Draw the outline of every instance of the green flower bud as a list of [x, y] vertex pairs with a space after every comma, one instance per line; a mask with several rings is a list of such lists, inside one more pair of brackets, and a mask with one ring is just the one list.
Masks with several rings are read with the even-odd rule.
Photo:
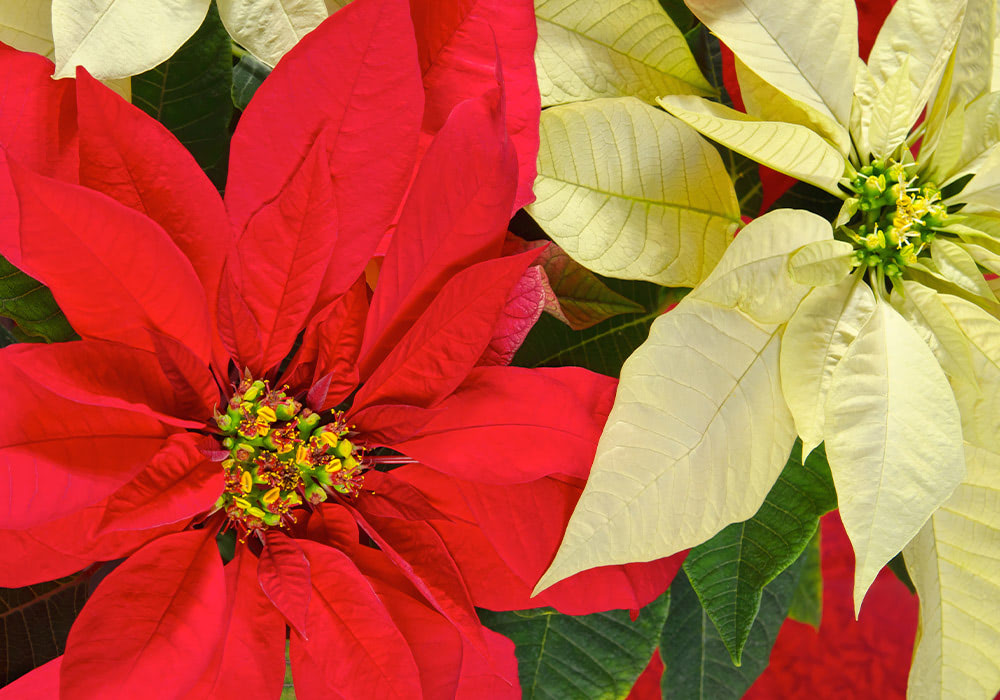
[[313, 484], [305, 489], [305, 499], [310, 503], [314, 505], [321, 503], [327, 500], [328, 496], [325, 490], [320, 485]]
[[349, 457], [353, 453], [354, 445], [349, 441], [345, 439], [340, 441], [339, 441], [333, 451], [335, 455], [341, 458]]

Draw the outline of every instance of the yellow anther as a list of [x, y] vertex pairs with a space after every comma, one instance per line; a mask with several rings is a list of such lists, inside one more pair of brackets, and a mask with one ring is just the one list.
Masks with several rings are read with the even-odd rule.
[[263, 519], [265, 515], [265, 512], [259, 508], [254, 506], [252, 506], [247, 509], [248, 514], [260, 519]]
[[328, 473], [335, 473], [341, 470], [343, 466], [342, 462], [338, 459], [334, 458], [325, 467], [325, 471]]
[[241, 489], [244, 493], [248, 493], [252, 490], [253, 482], [253, 477], [250, 471], [243, 471], [240, 478], [240, 483]]
[[249, 510], [252, 506], [250, 502], [240, 497], [234, 497], [233, 499], [234, 503], [244, 510]]
[[232, 468], [235, 462], [232, 458], [226, 458], [221, 464], [224, 470], [228, 470]]
[[323, 432], [318, 435], [320, 442], [328, 447], [333, 448], [337, 445], [339, 440], [335, 434], [331, 432]]
[[274, 409], [268, 406], [262, 406], [257, 409], [257, 416], [267, 422], [272, 423], [278, 419]]
[[304, 445], [301, 444], [297, 447], [295, 459], [296, 463], [305, 466], [311, 466], [311, 460], [309, 454], [309, 452]]
[[279, 487], [274, 487], [262, 496], [261, 500], [265, 505], [270, 505], [276, 501], [281, 495], [281, 491]]

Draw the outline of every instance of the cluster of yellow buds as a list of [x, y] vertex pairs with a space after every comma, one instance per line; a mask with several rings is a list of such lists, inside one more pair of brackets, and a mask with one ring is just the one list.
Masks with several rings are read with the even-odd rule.
[[890, 159], [887, 163], [876, 159], [869, 165], [863, 167], [848, 186], [856, 195], [847, 201], [856, 214], [847, 224], [839, 229], [855, 244], [855, 264], [880, 269], [890, 278], [897, 278], [907, 266], [913, 264], [937, 235], [937, 229], [947, 225], [948, 212], [941, 200], [941, 193], [933, 183], [918, 183], [915, 163], [903, 164]]
[[237, 386], [224, 412], [216, 412], [215, 421], [223, 436], [222, 445], [230, 454], [222, 463], [225, 475], [225, 489], [215, 506], [224, 510], [241, 534], [294, 522], [291, 510], [305, 502], [316, 504], [326, 500], [333, 493], [353, 495], [359, 491], [363, 482], [362, 450], [348, 439], [349, 430], [339, 413], [331, 412], [328, 421], [286, 394], [288, 387], [272, 390], [266, 381], [255, 380], [248, 373]]

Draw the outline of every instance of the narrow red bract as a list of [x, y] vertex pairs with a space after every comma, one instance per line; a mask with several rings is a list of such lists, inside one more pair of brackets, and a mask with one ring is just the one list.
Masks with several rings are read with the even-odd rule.
[[[413, 8], [402, 0], [356, 0], [309, 35], [281, 61], [244, 113], [234, 136], [224, 203], [188, 153], [163, 128], [80, 71], [76, 81], [50, 81], [47, 61], [0, 46], [0, 253], [48, 286], [82, 340], [55, 346], [21, 345], [0, 349], [0, 382], [8, 393], [0, 417], [0, 586], [20, 586], [54, 578], [95, 562], [123, 559], [84, 607], [61, 662], [25, 679], [20, 688], [50, 686], [57, 671], [65, 698], [132, 697], [275, 698], [284, 666], [286, 621], [298, 697], [508, 697], [519, 693], [513, 645], [480, 625], [474, 605], [508, 610], [549, 605], [571, 613], [645, 605], [669, 584], [678, 560], [589, 571], [530, 600], [531, 587], [550, 562], [584, 483], [614, 393], [615, 381], [579, 369], [532, 370], [504, 366], [541, 309], [531, 297], [533, 251], [504, 257], [502, 248], [511, 211], [528, 197], [538, 141], [532, 4], [458, 0]], [[215, 536], [233, 529], [236, 555], [223, 566]], [[382, 241], [389, 240], [376, 284], [370, 261]]]

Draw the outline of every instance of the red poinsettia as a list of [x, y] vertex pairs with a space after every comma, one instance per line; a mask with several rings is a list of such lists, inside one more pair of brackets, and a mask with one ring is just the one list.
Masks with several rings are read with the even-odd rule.
[[[536, 252], [501, 256], [507, 219], [525, 194], [517, 163], [535, 162], [525, 115], [535, 105], [532, 3], [437, 3], [434, 23], [400, 0], [356, 0], [301, 42], [274, 70], [242, 117], [234, 137], [224, 203], [183, 148], [164, 129], [80, 71], [76, 81], [51, 82], [46, 60], [0, 47], [0, 254], [49, 287], [82, 340], [56, 345], [14, 345], [0, 351], [0, 516], [1, 586], [21, 586], [74, 572], [94, 562], [127, 558], [102, 581], [72, 627], [64, 656], [8, 688], [18, 696], [105, 697], [275, 698], [279, 694], [285, 665], [286, 624], [297, 697], [501, 697], [519, 695], [511, 642], [481, 627], [473, 606], [512, 609], [550, 605], [570, 614], [646, 604], [667, 587], [677, 560], [588, 571], [529, 600], [530, 588], [549, 564], [583, 485], [614, 391], [614, 381], [576, 368], [530, 370], [503, 365], [540, 308], [530, 264]], [[365, 277], [373, 254], [390, 230], [391, 236], [375, 285]], [[238, 534], [235, 557], [224, 565], [216, 539], [227, 530]], [[522, 123], [509, 137], [502, 72]]]

